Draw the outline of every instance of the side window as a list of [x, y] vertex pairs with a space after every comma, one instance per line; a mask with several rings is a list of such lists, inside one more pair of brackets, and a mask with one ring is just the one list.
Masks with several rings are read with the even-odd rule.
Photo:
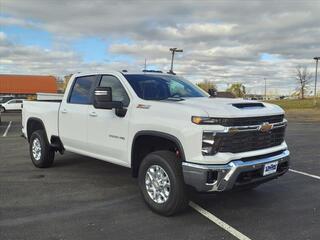
[[16, 103], [22, 103], [22, 100], [16, 100]]
[[16, 102], [16, 100], [12, 100], [7, 103], [9, 104], [15, 104]]
[[91, 104], [92, 102], [92, 92], [95, 85], [96, 80], [96, 76], [83, 76], [85, 77], [80, 77], [76, 78], [73, 87], [71, 94], [69, 98], [69, 103], [82, 104]]
[[128, 106], [130, 101], [126, 91], [121, 83], [119, 79], [114, 76], [108, 75], [103, 75], [99, 86], [102, 87], [111, 87], [112, 89], [112, 100], [115, 101], [121, 101], [126, 108]]

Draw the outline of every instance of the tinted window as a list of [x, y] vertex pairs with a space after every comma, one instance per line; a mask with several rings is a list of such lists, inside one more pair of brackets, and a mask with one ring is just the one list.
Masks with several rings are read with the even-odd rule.
[[73, 87], [69, 101], [70, 103], [83, 104], [91, 104], [92, 102], [92, 93], [95, 86], [96, 76], [87, 76], [83, 77], [80, 77], [76, 78]]
[[115, 77], [110, 75], [103, 75], [99, 86], [102, 87], [111, 87], [112, 89], [112, 100], [115, 101], [121, 101], [126, 108], [128, 106], [130, 101], [126, 91], [118, 78]]
[[16, 100], [12, 100], [7, 102], [9, 103], [7, 104], [15, 104], [16, 102]]
[[24, 101], [20, 100], [16, 100], [16, 103], [22, 103]]
[[143, 99], [148, 100], [160, 100], [172, 97], [172, 98], [195, 97], [208, 97], [208, 95], [201, 90], [196, 86], [188, 81], [180, 77], [168, 75], [164, 75], [134, 74], [127, 74], [129, 75], [124, 75], [138, 96]]
[[0, 103], [5, 103], [12, 99], [14, 97], [0, 97]]

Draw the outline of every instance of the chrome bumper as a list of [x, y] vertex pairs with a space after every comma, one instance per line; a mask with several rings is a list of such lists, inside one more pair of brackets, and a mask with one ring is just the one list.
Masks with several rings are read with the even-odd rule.
[[[257, 185], [275, 178], [284, 174], [289, 168], [290, 151], [285, 150], [277, 155], [266, 157], [257, 156], [256, 159], [248, 161], [238, 160], [231, 161], [230, 163], [223, 165], [206, 165], [184, 162], [182, 164], [184, 179], [185, 183], [194, 187], [198, 191], [202, 192], [219, 191], [226, 191], [237, 187], [241, 187], [249, 185]], [[278, 161], [278, 165], [277, 172], [263, 177], [263, 171], [265, 163], [275, 162], [273, 161]]]

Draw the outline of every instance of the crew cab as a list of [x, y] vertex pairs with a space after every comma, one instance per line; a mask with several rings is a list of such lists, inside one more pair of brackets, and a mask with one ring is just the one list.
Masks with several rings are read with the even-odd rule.
[[186, 207], [189, 202], [185, 187], [189, 186], [200, 192], [220, 192], [240, 188], [249, 189], [282, 175], [289, 169], [289, 152], [284, 138], [287, 122], [284, 116], [284, 111], [278, 106], [272, 104], [240, 99], [214, 98], [187, 80], [177, 75], [150, 72], [135, 73], [111, 71], [97, 73], [77, 74], [73, 75], [68, 84], [62, 100], [40, 101], [24, 101], [22, 131], [29, 144], [31, 160], [36, 167], [42, 168], [51, 167], [56, 152], [63, 154], [65, 150], [130, 168], [133, 177], [137, 178], [142, 197], [150, 208], [157, 213], [168, 216], [177, 213]]

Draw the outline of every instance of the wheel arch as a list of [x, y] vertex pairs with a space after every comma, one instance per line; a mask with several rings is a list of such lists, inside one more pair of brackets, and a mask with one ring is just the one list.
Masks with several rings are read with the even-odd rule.
[[[38, 118], [32, 117], [27, 120], [26, 128], [27, 132], [27, 140], [30, 141], [30, 138], [33, 132], [39, 130], [44, 130], [46, 134], [45, 126], [42, 120]], [[48, 139], [47, 135], [46, 133], [47, 141]]]
[[52, 135], [49, 140], [45, 127], [45, 126], [42, 120], [38, 118], [32, 117], [27, 120], [27, 139], [30, 143], [30, 138], [33, 132], [39, 130], [44, 130], [46, 137], [47, 140], [50, 145], [54, 150], [58, 151], [62, 154], [64, 153], [65, 149], [61, 140], [59, 136]]
[[[134, 137], [132, 142], [131, 155], [131, 169], [133, 178], [138, 176], [139, 167], [142, 160], [146, 155], [154, 151], [159, 150], [173, 150], [172, 146], [181, 161], [185, 161], [185, 155], [183, 147], [179, 139], [172, 135], [164, 132], [156, 131], [143, 130], [136, 133]], [[156, 146], [152, 144], [162, 143], [162, 146]], [[139, 152], [139, 150], [143, 150], [143, 152]]]

